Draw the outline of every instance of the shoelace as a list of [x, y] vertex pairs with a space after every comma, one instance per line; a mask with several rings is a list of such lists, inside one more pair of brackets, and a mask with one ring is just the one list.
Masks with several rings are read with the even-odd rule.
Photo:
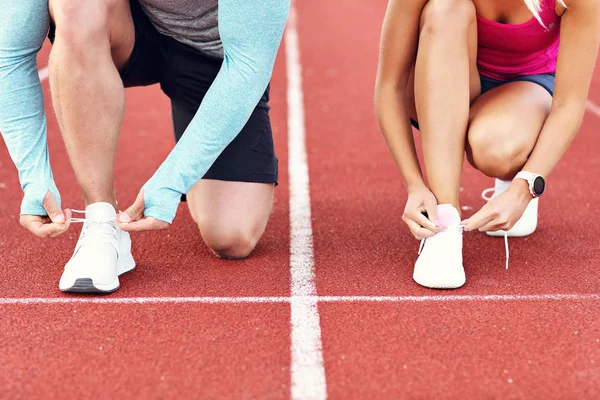
[[[464, 226], [460, 225], [452, 225], [445, 227], [448, 228], [444, 231], [437, 233], [438, 234], [444, 234], [442, 233], [449, 231], [447, 230], [452, 230], [459, 233], [462, 233], [464, 229]], [[509, 253], [508, 241], [508, 237], [506, 232], [504, 232], [505, 245], [506, 257], [506, 263], [505, 268], [508, 269], [509, 259], [510, 254]], [[422, 239], [420, 243], [420, 245], [418, 253], [420, 255], [427, 239]]]
[[[485, 201], [489, 201], [493, 198], [496, 191], [496, 188], [488, 188], [484, 190], [483, 189], [481, 196]], [[509, 255], [508, 236], [507, 231], [504, 231], [505, 252], [506, 256], [506, 263], [505, 268], [508, 269], [509, 259], [510, 253]]]
[[[71, 223], [85, 223], [80, 237], [80, 241], [84, 240], [86, 236], [89, 236], [90, 228], [93, 226], [99, 226], [103, 224], [109, 224], [111, 227], [110, 233], [105, 231], [94, 232], [101, 235], [106, 240], [101, 243], [111, 243], [115, 240], [117, 240], [117, 228], [115, 219], [103, 220], [91, 220], [84, 218], [71, 218]], [[85, 214], [86, 212], [82, 210], [74, 210], [73, 208], [72, 213]]]
[[[451, 225], [446, 227], [446, 230], [443, 231], [436, 234], [442, 234], [449, 231], [454, 231], [460, 233], [462, 233], [464, 228], [462, 225]], [[420, 255], [427, 239], [422, 239], [420, 245], [418, 253]]]
[[492, 199], [496, 189], [494, 188], [488, 188], [484, 190], [483, 190], [481, 195], [484, 200], [489, 201]]

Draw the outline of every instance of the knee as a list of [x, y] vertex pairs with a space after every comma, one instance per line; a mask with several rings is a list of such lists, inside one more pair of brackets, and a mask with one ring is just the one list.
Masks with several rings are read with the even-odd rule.
[[434, 34], [442, 34], [446, 35], [454, 31], [460, 31], [465, 30], [474, 19], [476, 15], [475, 6], [471, 0], [429, 0], [423, 9], [421, 17], [421, 28], [423, 32]]
[[475, 130], [471, 129], [467, 137], [469, 146], [470, 160], [474, 167], [489, 177], [504, 179], [510, 179], [524, 166], [530, 153], [521, 145], [515, 141], [498, 140], [497, 138], [502, 136], [496, 135], [490, 130]]
[[256, 246], [260, 236], [253, 233], [251, 229], [247, 229], [244, 227], [224, 227], [210, 226], [200, 224], [200, 230], [205, 242], [209, 247], [218, 257], [226, 259], [243, 259], [247, 258]]
[[56, 26], [56, 41], [71, 46], [92, 46], [104, 40], [108, 39], [109, 33], [108, 25], [110, 9], [117, 0], [93, 0], [84, 2], [67, 0], [51, 0], [50, 5], [51, 13]]

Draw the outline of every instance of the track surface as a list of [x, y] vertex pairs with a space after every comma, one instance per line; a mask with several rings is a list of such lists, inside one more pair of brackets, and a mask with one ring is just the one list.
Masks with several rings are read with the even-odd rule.
[[[61, 295], [56, 288], [63, 266], [72, 252], [79, 228], [55, 240], [37, 240], [20, 228], [17, 213], [21, 198], [16, 172], [3, 145], [0, 149], [0, 274], [0, 350], [0, 399], [136, 398], [355, 399], [441, 398], [592, 399], [600, 398], [600, 277], [599, 230], [592, 220], [599, 195], [593, 188], [600, 185], [597, 128], [600, 113], [591, 103], [579, 136], [549, 182], [550, 190], [541, 202], [539, 231], [527, 239], [510, 239], [511, 267], [505, 271], [503, 242], [478, 233], [465, 236], [466, 287], [448, 294], [427, 290], [412, 283], [411, 276], [418, 246], [400, 220], [406, 194], [376, 125], [372, 102], [380, 26], [386, 2], [322, 2], [307, 0], [297, 3], [299, 50], [301, 59], [314, 252], [314, 281], [308, 263], [290, 264], [290, 221], [288, 164], [288, 66], [285, 58], [288, 42], [281, 48], [272, 83], [272, 117], [281, 175], [272, 219], [253, 257], [239, 262], [216, 261], [204, 246], [184, 204], [168, 231], [133, 235], [133, 252], [139, 268], [121, 279], [121, 289], [113, 295], [97, 298]], [[128, 90], [126, 116], [118, 155], [116, 184], [120, 203], [128, 205], [173, 145], [168, 101], [157, 87]], [[53, 169], [66, 206], [81, 209], [82, 203], [47, 96], [50, 149]], [[463, 204], [478, 209], [483, 203], [478, 194], [493, 183], [467, 167], [464, 174]], [[304, 283], [315, 284], [319, 297], [291, 298], [294, 267], [308, 268]], [[600, 105], [600, 72], [591, 89], [590, 100]], [[297, 347], [304, 337], [316, 340], [314, 346]], [[40, 53], [40, 69], [46, 64], [48, 46]], [[310, 311], [321, 318], [316, 327], [310, 324]], [[311, 261], [304, 252], [300, 261]]]

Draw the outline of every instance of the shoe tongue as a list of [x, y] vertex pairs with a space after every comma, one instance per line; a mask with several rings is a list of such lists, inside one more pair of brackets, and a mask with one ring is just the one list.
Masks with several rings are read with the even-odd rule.
[[446, 226], [460, 225], [461, 219], [458, 211], [450, 204], [442, 204], [437, 206], [437, 210], [438, 218], [440, 224]]
[[87, 206], [85, 212], [85, 219], [89, 221], [97, 221], [102, 222], [107, 221], [114, 220], [116, 216], [116, 212], [113, 206], [109, 203], [100, 202], [98, 203], [94, 203]]

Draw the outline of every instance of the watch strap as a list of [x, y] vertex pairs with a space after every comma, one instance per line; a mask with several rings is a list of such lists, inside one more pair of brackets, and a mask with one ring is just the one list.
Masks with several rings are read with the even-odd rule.
[[538, 196], [534, 189], [534, 186], [535, 180], [539, 175], [531, 172], [525, 171], [521, 171], [516, 174], [516, 175], [513, 180], [516, 179], [521, 179], [525, 180], [528, 184], [529, 191], [530, 193], [534, 198]]

